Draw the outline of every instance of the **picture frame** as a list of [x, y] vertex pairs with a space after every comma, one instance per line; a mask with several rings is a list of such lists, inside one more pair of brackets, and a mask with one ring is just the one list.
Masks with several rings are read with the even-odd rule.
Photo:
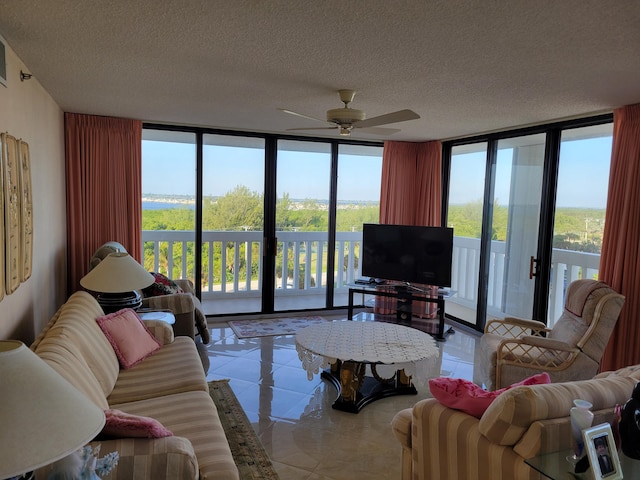
[[4, 41], [0, 37], [0, 85], [7, 87], [7, 72], [6, 53], [6, 49]]
[[611, 427], [607, 422], [599, 425], [583, 430], [583, 437], [587, 454], [591, 468], [592, 476], [593, 480], [621, 480], [623, 476], [614, 438]]
[[20, 202], [21, 211], [20, 250], [20, 280], [23, 282], [30, 278], [32, 272], [33, 242], [34, 227], [33, 216], [33, 206], [31, 180], [30, 156], [28, 143], [20, 139], [18, 143], [19, 159], [19, 182], [20, 186], [19, 193], [21, 197]]
[[[3, 185], [5, 156], [6, 156], [6, 146], [5, 133], [0, 133], [0, 240], [4, 246], [5, 240], [5, 233], [3, 211], [4, 213], [4, 189]], [[5, 291], [5, 261], [4, 250], [0, 254], [0, 300], [4, 299]]]

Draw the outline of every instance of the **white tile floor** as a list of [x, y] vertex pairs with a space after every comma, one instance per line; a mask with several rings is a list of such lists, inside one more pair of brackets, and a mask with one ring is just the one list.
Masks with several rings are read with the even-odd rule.
[[[330, 408], [336, 397], [336, 389], [317, 375], [310, 381], [298, 358], [293, 335], [243, 339], [238, 339], [227, 323], [210, 323], [212, 338], [207, 348], [209, 360], [208, 380], [230, 378], [230, 384], [272, 460], [282, 480], [396, 479], [400, 479], [400, 446], [393, 436], [390, 425], [391, 420], [398, 411], [412, 406], [416, 401], [429, 396], [428, 387], [420, 390], [417, 395], [391, 397], [373, 402], [355, 415]], [[477, 336], [454, 326], [456, 332], [440, 343], [441, 356], [433, 366], [433, 376], [447, 376], [474, 380], [474, 361]]]

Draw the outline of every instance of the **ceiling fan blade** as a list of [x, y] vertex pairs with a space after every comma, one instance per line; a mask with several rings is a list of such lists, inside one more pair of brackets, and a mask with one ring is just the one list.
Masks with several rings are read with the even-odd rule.
[[313, 117], [303, 114], [298, 113], [287, 109], [279, 108], [277, 109], [285, 113], [304, 118], [325, 123], [327, 123], [327, 121], [325, 120]]
[[387, 135], [392, 135], [402, 130], [398, 129], [384, 128], [372, 127], [367, 127], [363, 128], [358, 128], [358, 131], [369, 134], [386, 136]]
[[359, 128], [365, 128], [370, 127], [401, 122], [420, 118], [419, 115], [411, 110], [406, 109], [390, 113], [367, 119], [354, 123], [354, 127]]
[[317, 130], [334, 130], [338, 128], [340, 128], [336, 126], [332, 127], [319, 127], [299, 128], [292, 128], [286, 130], [288, 131], [298, 131]]

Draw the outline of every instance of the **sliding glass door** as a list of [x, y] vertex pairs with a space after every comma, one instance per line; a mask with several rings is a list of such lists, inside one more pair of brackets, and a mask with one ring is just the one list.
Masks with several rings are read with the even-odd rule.
[[280, 140], [278, 144], [277, 154], [276, 209], [276, 233], [277, 241], [274, 304], [274, 311], [316, 308], [324, 308], [326, 303], [329, 215], [331, 164], [331, 145], [327, 143]]
[[562, 311], [567, 285], [578, 278], [598, 279], [600, 256], [605, 219], [613, 129], [612, 123], [563, 130], [561, 137], [553, 234], [553, 247], [551, 259], [549, 299], [548, 304], [548, 325], [552, 327]]
[[[265, 140], [261, 138], [203, 134], [202, 177], [202, 231], [201, 235], [202, 255], [202, 273], [201, 280], [203, 299], [211, 299], [206, 306], [207, 313], [224, 314], [246, 312], [260, 312], [262, 304], [262, 264], [264, 228]], [[229, 301], [215, 301], [225, 298]]]
[[449, 191], [447, 210], [447, 225], [454, 228], [453, 288], [457, 294], [446, 301], [446, 313], [482, 331], [487, 319], [513, 316], [540, 320], [552, 325], [563, 310], [566, 285], [579, 278], [597, 278], [605, 210], [611, 149], [612, 127], [610, 116], [603, 116], [593, 121], [578, 121], [543, 127], [526, 129], [520, 135], [494, 134], [478, 141], [448, 145]]
[[452, 272], [452, 286], [456, 293], [455, 301], [446, 301], [445, 308], [446, 314], [472, 324], [476, 324], [476, 313], [478, 309], [478, 281], [480, 273], [480, 259], [484, 204], [485, 179], [487, 160], [487, 142], [479, 142], [471, 144], [454, 146], [451, 151], [449, 193], [447, 226], [454, 229], [454, 246]]
[[196, 219], [195, 191], [196, 187], [196, 135], [190, 132], [163, 132], [152, 130], [144, 130], [142, 146], [142, 212], [143, 264], [148, 271], [158, 272], [171, 278], [195, 278], [195, 255], [196, 239], [195, 235]]
[[491, 235], [488, 262], [489, 275], [486, 287], [487, 295], [487, 316], [501, 318], [507, 316], [530, 318], [533, 310], [534, 300], [536, 258], [538, 254], [538, 245], [545, 152], [545, 133], [507, 139], [498, 141], [495, 167], [494, 198], [490, 226]]

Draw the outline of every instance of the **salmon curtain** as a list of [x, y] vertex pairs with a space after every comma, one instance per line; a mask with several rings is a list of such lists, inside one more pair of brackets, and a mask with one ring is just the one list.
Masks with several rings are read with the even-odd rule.
[[380, 210], [380, 224], [396, 224], [426, 226], [441, 226], [442, 156], [442, 149], [441, 142], [437, 141], [423, 143], [393, 142], [386, 141], [384, 145], [383, 156]]
[[640, 138], [640, 103], [614, 110], [613, 145], [605, 224], [599, 271], [599, 278], [626, 297], [623, 309], [601, 361], [601, 370], [605, 371], [640, 363], [640, 319], [638, 315], [640, 308]]
[[69, 113], [65, 113], [65, 145], [67, 200], [67, 259], [68, 265], [67, 290], [69, 295], [80, 288], [79, 281], [88, 272], [90, 259], [97, 248], [107, 241], [116, 241], [122, 244], [136, 260], [141, 261], [141, 155], [142, 121]]
[[[383, 157], [380, 209], [380, 223], [425, 226], [441, 226], [442, 152], [441, 142], [437, 141], [423, 143], [395, 142], [386, 141], [384, 145]], [[434, 320], [437, 316], [437, 308], [434, 303], [414, 301], [412, 307], [413, 315]], [[396, 311], [396, 299], [389, 297], [377, 296], [375, 300], [375, 313], [390, 314]], [[432, 295], [437, 295], [437, 287], [422, 285], [426, 289], [431, 289]], [[423, 329], [433, 328], [437, 332], [437, 324], [424, 324]]]

